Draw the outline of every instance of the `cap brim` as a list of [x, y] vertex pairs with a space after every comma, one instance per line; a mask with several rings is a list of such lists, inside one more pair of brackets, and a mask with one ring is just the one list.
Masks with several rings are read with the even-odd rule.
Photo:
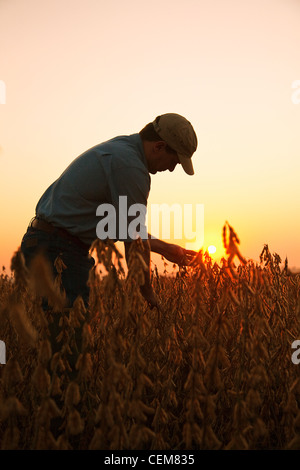
[[178, 153], [178, 157], [183, 168], [185, 172], [189, 175], [194, 175], [194, 170], [192, 162], [192, 159], [179, 154]]

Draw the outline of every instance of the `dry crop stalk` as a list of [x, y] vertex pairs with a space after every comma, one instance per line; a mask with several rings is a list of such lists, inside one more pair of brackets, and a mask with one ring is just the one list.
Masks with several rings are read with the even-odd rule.
[[[81, 448], [129, 448], [138, 447], [184, 449], [189, 441], [196, 448], [212, 448], [216, 446], [215, 436], [221, 442], [224, 449], [261, 448], [300, 448], [299, 421], [300, 386], [297, 381], [299, 367], [291, 362], [291, 342], [299, 337], [300, 305], [300, 275], [290, 275], [286, 262], [282, 271], [278, 255], [271, 255], [266, 245], [260, 265], [248, 262], [237, 267], [225, 260], [219, 267], [202, 254], [197, 266], [179, 270], [175, 277], [159, 275], [154, 269], [154, 281], [163, 306], [159, 324], [156, 312], [145, 307], [134, 278], [126, 281], [111, 268], [106, 277], [99, 278], [92, 272], [90, 325], [94, 341], [89, 345], [90, 361], [94, 373], [91, 378], [78, 382], [78, 368], [75, 380], [80, 392], [80, 402], [72, 408], [79, 408], [80, 419], [75, 414], [69, 422], [79, 433]], [[0, 438], [4, 446], [33, 448], [31, 416], [38, 416], [37, 404], [41, 401], [31, 387], [33, 356], [33, 349], [25, 347], [24, 343], [21, 356], [18, 360], [24, 379], [7, 394], [3, 387], [3, 372], [0, 378], [0, 396], [21, 402], [28, 413], [16, 416], [17, 427], [8, 419], [0, 424]], [[0, 336], [9, 346], [10, 355], [16, 357], [20, 345], [6, 307], [15, 287], [20, 284], [16, 305], [21, 300], [26, 314], [37, 328], [41, 340], [47, 337], [45, 320], [39, 314], [39, 307], [32, 293], [24, 271], [18, 274], [16, 285], [3, 276], [0, 287], [1, 312]], [[61, 347], [59, 352], [51, 355], [51, 381], [47, 394], [52, 399], [54, 390], [66, 397], [66, 389], [71, 382], [67, 375], [59, 382], [53, 379], [63, 366], [63, 352]], [[41, 425], [35, 447], [70, 448], [68, 432], [64, 432], [54, 441]], [[204, 421], [200, 419], [192, 405], [192, 397], [199, 401], [202, 416], [207, 396], [207, 408], [205, 438], [197, 444], [197, 436], [203, 437]], [[223, 347], [230, 364], [221, 367], [208, 360], [209, 352], [218, 348], [219, 361]], [[207, 378], [218, 369], [223, 386], [217, 389], [209, 388], [209, 381], [203, 381], [206, 366]], [[66, 312], [63, 326], [66, 337], [76, 327], [74, 313]], [[41, 369], [46, 365], [41, 359], [49, 355], [47, 343], [42, 340], [39, 358]], [[50, 401], [45, 401], [40, 422], [46, 423], [51, 413]], [[90, 418], [101, 403], [101, 420], [95, 424]], [[223, 312], [221, 333], [217, 334], [216, 321], [219, 312]], [[195, 368], [191, 374], [185, 391], [191, 360], [195, 353]], [[114, 255], [113, 250], [104, 252], [106, 266], [111, 267], [109, 256]], [[128, 415], [129, 404], [133, 414], [137, 404], [139, 417]], [[182, 432], [184, 424], [189, 422], [190, 426], [185, 428], [184, 443]], [[21, 257], [14, 264], [22, 268]], [[21, 286], [20, 282], [27, 282], [27, 288]], [[84, 430], [80, 424], [83, 420], [85, 424]]]

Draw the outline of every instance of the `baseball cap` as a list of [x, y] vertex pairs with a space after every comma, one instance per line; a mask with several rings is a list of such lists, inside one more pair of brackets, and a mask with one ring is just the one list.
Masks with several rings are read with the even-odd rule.
[[152, 123], [156, 132], [177, 154], [184, 171], [189, 175], [194, 175], [194, 170], [191, 158], [197, 147], [197, 136], [190, 122], [184, 117], [175, 113], [167, 113], [156, 117], [156, 118]]

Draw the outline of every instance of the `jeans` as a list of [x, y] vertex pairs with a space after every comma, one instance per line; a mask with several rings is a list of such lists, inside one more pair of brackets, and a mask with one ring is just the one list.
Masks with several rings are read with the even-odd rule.
[[[61, 273], [62, 285], [65, 291], [68, 303], [66, 306], [71, 308], [77, 296], [81, 295], [87, 309], [89, 302], [89, 288], [87, 284], [90, 269], [94, 266], [94, 259], [90, 257], [88, 247], [79, 246], [75, 241], [63, 238], [57, 234], [53, 233], [48, 233], [28, 226], [27, 231], [23, 237], [21, 244], [21, 251], [24, 255], [26, 266], [30, 269], [30, 263], [34, 256], [40, 252], [49, 260], [53, 271], [54, 279], [58, 273], [54, 265], [55, 260], [59, 255], [66, 267]], [[69, 350], [64, 354], [69, 366], [66, 372], [70, 381], [75, 381], [78, 373], [76, 366], [82, 347], [82, 328], [84, 321], [83, 319], [75, 329], [71, 344], [69, 341]], [[61, 330], [60, 321], [61, 315], [55, 313], [48, 322], [48, 333], [53, 354], [62, 350], [63, 344], [57, 339]], [[57, 417], [51, 420], [51, 431], [56, 439], [61, 433], [60, 427], [63, 422], [63, 417]], [[62, 409], [64, 402], [62, 396], [55, 396], [54, 399], [58, 407]], [[42, 299], [42, 306], [45, 312], [49, 309], [47, 299]], [[49, 374], [53, 373], [49, 363], [48, 368]], [[73, 446], [79, 445], [74, 440]]]
[[26, 265], [29, 266], [32, 259], [39, 251], [42, 251], [52, 266], [54, 278], [58, 274], [54, 264], [55, 260], [59, 255], [66, 267], [62, 272], [62, 285], [66, 293], [70, 308], [79, 294], [81, 295], [86, 307], [88, 306], [89, 296], [89, 289], [87, 284], [90, 269], [94, 266], [94, 259], [89, 256], [88, 249], [77, 245], [73, 240], [65, 239], [53, 233], [49, 233], [29, 227], [22, 240], [21, 246], [21, 250], [24, 256]]
[[[85, 248], [77, 245], [73, 240], [65, 239], [54, 233], [49, 233], [29, 227], [22, 240], [21, 245], [21, 251], [24, 255], [26, 266], [30, 269], [30, 263], [34, 256], [40, 252], [49, 260], [53, 271], [54, 278], [58, 274], [54, 264], [55, 260], [59, 255], [66, 267], [61, 273], [62, 285], [65, 291], [67, 299], [67, 307], [71, 308], [75, 300], [80, 294], [87, 309], [89, 302], [89, 288], [87, 284], [90, 269], [94, 266], [94, 259], [90, 257], [88, 247]], [[69, 373], [70, 380], [74, 380], [77, 374], [76, 367], [76, 363], [81, 350], [82, 338], [82, 331], [83, 319], [75, 330], [75, 341], [71, 347], [71, 353], [66, 355], [71, 369]], [[61, 330], [60, 323], [60, 315], [55, 314], [51, 316], [51, 320], [48, 325], [49, 337], [51, 344], [53, 354], [61, 349], [61, 345], [57, 341], [57, 337]], [[45, 312], [49, 311], [47, 299], [42, 299], [42, 307]]]

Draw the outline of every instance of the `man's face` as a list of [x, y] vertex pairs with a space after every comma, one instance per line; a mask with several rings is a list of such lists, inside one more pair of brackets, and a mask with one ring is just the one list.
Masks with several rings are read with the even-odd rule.
[[179, 159], [176, 152], [172, 150], [163, 142], [155, 142], [153, 149], [153, 152], [151, 160], [148, 164], [149, 173], [153, 174], [164, 171], [169, 170], [171, 173], [175, 169], [176, 165], [180, 163]]

